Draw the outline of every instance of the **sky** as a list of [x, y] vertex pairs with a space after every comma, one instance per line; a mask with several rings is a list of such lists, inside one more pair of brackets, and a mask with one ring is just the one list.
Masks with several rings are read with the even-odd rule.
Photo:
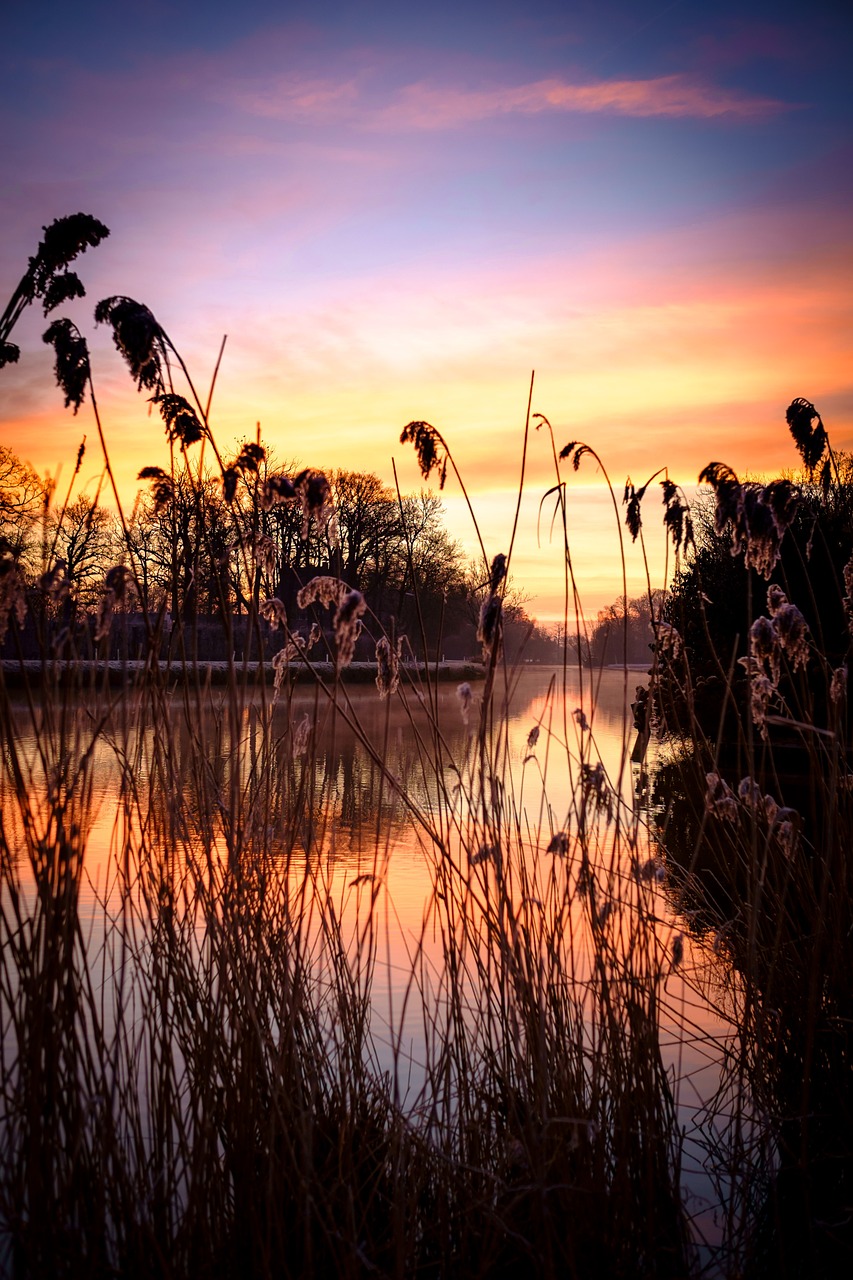
[[[411, 492], [422, 483], [411, 448], [398, 442], [408, 420], [429, 420], [446, 438], [470, 495], [489, 556], [507, 551], [516, 507], [531, 373], [532, 410], [552, 422], [557, 447], [582, 439], [598, 454], [565, 473], [573, 565], [589, 616], [622, 592], [619, 520], [606, 485], [610, 478], [619, 504], [626, 475], [639, 485], [661, 467], [691, 491], [703, 465], [718, 459], [751, 474], [775, 474], [798, 463], [783, 412], [796, 395], [816, 402], [836, 448], [853, 448], [853, 80], [853, 13], [847, 3], [573, 1], [407, 4], [387, 0], [101, 3], [30, 2], [5, 14], [0, 45], [0, 293], [10, 296], [47, 222], [80, 209], [108, 224], [112, 235], [76, 263], [88, 297], [63, 308], [87, 335], [112, 463], [129, 506], [141, 466], [169, 464], [166, 437], [92, 312], [100, 297], [123, 293], [149, 305], [205, 389], [227, 333], [211, 418], [220, 449], [227, 453], [257, 430], [281, 463], [371, 471]], [[22, 359], [0, 373], [0, 440], [43, 472], [70, 474], [81, 437], [88, 436], [79, 487], [94, 493], [101, 465], [89, 404], [74, 417], [54, 385], [42, 314], [32, 307], [13, 335]], [[561, 541], [550, 538], [554, 465], [545, 428], [530, 433], [512, 574], [532, 613], [548, 622], [564, 612]], [[650, 492], [645, 509], [649, 574], [658, 586], [666, 574], [658, 497]], [[473, 554], [477, 540], [455, 479], [444, 492], [449, 527]], [[641, 592], [647, 574], [639, 547], [628, 547], [628, 594]]]

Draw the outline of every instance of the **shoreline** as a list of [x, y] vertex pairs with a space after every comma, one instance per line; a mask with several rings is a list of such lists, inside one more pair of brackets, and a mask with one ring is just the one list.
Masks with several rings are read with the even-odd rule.
[[[232, 678], [243, 686], [273, 685], [275, 676], [272, 661], [189, 661], [73, 660], [1, 659], [2, 682], [9, 688], [39, 686], [48, 681], [62, 684], [77, 681], [105, 683], [111, 687], [124, 687], [138, 682], [144, 677], [182, 684], [197, 681], [214, 686], [226, 686]], [[486, 672], [484, 664], [461, 660], [424, 663], [401, 663], [401, 675], [406, 673], [413, 677], [429, 676], [440, 681], [484, 680]], [[288, 664], [288, 675], [300, 683], [311, 682], [318, 676], [328, 683], [335, 680], [335, 665], [329, 661], [307, 664], [301, 661]], [[341, 683], [354, 684], [375, 682], [378, 670], [377, 662], [352, 662], [337, 675]]]

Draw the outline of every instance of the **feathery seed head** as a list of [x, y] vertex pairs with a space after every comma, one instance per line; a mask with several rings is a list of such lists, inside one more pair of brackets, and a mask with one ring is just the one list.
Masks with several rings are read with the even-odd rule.
[[241, 472], [257, 473], [260, 465], [266, 457], [266, 449], [258, 442], [248, 442], [243, 444], [235, 464]]
[[0, 646], [4, 642], [8, 629], [9, 616], [14, 614], [19, 627], [23, 627], [27, 611], [26, 578], [19, 564], [16, 556], [4, 554], [0, 559]]
[[706, 483], [713, 489], [716, 501], [715, 512], [715, 531], [721, 536], [729, 522], [736, 527], [739, 517], [739, 513], [742, 508], [743, 494], [742, 487], [735, 472], [726, 464], [718, 462], [711, 462], [701, 471], [698, 479], [700, 484]]
[[357, 640], [362, 628], [361, 618], [366, 609], [366, 602], [361, 592], [354, 589], [345, 592], [341, 599], [333, 620], [334, 632], [336, 644], [336, 664], [338, 671], [349, 665], [353, 658]]
[[164, 332], [147, 306], [127, 297], [117, 295], [101, 300], [95, 310], [96, 323], [107, 323], [112, 327], [114, 344], [125, 360], [139, 390], [146, 388], [159, 394], [164, 391], [164, 368], [168, 366], [166, 338]]
[[110, 234], [109, 229], [102, 223], [90, 215], [80, 212], [54, 220], [52, 224], [43, 228], [44, 236], [34, 257], [30, 258], [28, 274], [32, 282], [32, 297], [43, 296], [50, 287], [53, 277], [68, 266], [78, 255], [90, 247], [95, 247]]
[[115, 612], [115, 595], [110, 591], [105, 591], [100, 598], [96, 615], [94, 638], [96, 643], [108, 638], [111, 630], [112, 622]]
[[675, 627], [659, 619], [655, 624], [655, 633], [656, 637], [655, 650], [657, 654], [677, 659], [683, 651], [683, 643], [681, 635]]
[[592, 804], [596, 812], [604, 814], [609, 823], [612, 814], [614, 798], [603, 763], [599, 762], [594, 766], [588, 763], [583, 763], [581, 771], [581, 783], [582, 803], [584, 808]]
[[706, 786], [705, 807], [707, 812], [720, 819], [725, 819], [734, 823], [738, 822], [738, 805], [734, 794], [726, 782], [715, 772], [707, 772], [706, 777]]
[[846, 695], [848, 679], [848, 673], [846, 665], [843, 665], [833, 671], [830, 686], [830, 698], [833, 703], [837, 704], [842, 702], [846, 699]]
[[672, 970], [674, 971], [682, 964], [684, 953], [684, 946], [683, 933], [679, 933], [674, 936], [672, 947]]
[[237, 467], [233, 465], [229, 465], [223, 469], [222, 475], [223, 495], [225, 502], [230, 505], [232, 504], [236, 495], [238, 481], [240, 477], [240, 473]]
[[330, 576], [316, 576], [300, 589], [297, 595], [297, 603], [299, 608], [303, 610], [315, 603], [325, 607], [338, 606], [344, 593], [348, 590], [347, 585], [337, 578]]
[[160, 393], [152, 397], [152, 402], [157, 404], [166, 427], [169, 439], [180, 443], [185, 448], [201, 440], [206, 435], [206, 430], [194, 410], [185, 397], [176, 394]]
[[484, 599], [480, 610], [477, 637], [482, 646], [484, 660], [488, 661], [494, 652], [496, 657], [499, 656], [501, 641], [502, 603], [500, 597], [496, 593], [491, 593]]
[[73, 406], [75, 415], [85, 396], [86, 386], [90, 379], [90, 365], [87, 343], [75, 325], [67, 317], [53, 321], [43, 335], [43, 342], [53, 346], [55, 355], [55, 374], [57, 382], [65, 397], [65, 407]]
[[693, 524], [687, 505], [681, 501], [677, 487], [670, 479], [664, 479], [661, 484], [665, 508], [664, 525], [672, 539], [674, 549], [677, 554], [683, 546], [685, 551], [694, 544]]
[[298, 726], [294, 730], [292, 727], [291, 749], [291, 753], [294, 759], [304, 755], [310, 742], [312, 726], [309, 715], [305, 712]]
[[771, 510], [775, 522], [780, 536], [791, 526], [801, 503], [801, 493], [798, 487], [786, 479], [777, 479], [768, 484], [762, 491], [762, 503]]
[[750, 627], [749, 636], [750, 654], [761, 663], [769, 665], [772, 678], [777, 684], [779, 676], [779, 659], [780, 649], [778, 631], [772, 620], [764, 616], [759, 616]]
[[63, 272], [54, 276], [50, 281], [43, 295], [43, 309], [45, 316], [65, 302], [85, 296], [85, 288], [75, 272]]
[[338, 542], [338, 532], [331, 487], [327, 477], [323, 472], [308, 468], [300, 472], [293, 481], [295, 493], [300, 502], [303, 516], [301, 537], [307, 539], [311, 517], [315, 520], [319, 535], [328, 534], [330, 543], [335, 547]]
[[255, 565], [263, 570], [271, 578], [275, 571], [277, 559], [277, 550], [275, 542], [269, 535], [260, 534], [255, 538], [252, 548], [252, 554]]
[[289, 478], [283, 475], [266, 476], [261, 496], [261, 508], [266, 512], [270, 511], [273, 507], [289, 500], [295, 499], [298, 495], [294, 484]]
[[447, 450], [440, 432], [430, 424], [422, 421], [412, 421], [405, 426], [400, 438], [401, 443], [413, 442], [423, 477], [428, 480], [433, 470], [437, 471], [439, 479], [439, 488], [443, 489], [446, 479], [448, 460]]
[[320, 576], [313, 579], [300, 590], [297, 596], [297, 603], [300, 609], [305, 609], [314, 602], [328, 607], [333, 605], [337, 608], [333, 618], [333, 625], [337, 649], [337, 669], [342, 669], [352, 661], [356, 642], [362, 626], [361, 617], [366, 609], [366, 602], [361, 592], [351, 589], [339, 579], [329, 576]]
[[748, 808], [757, 813], [764, 813], [764, 798], [758, 783], [749, 775], [740, 780], [737, 794], [742, 803]]
[[495, 556], [491, 564], [490, 573], [489, 588], [492, 593], [495, 593], [506, 576], [506, 556], [502, 553]]
[[376, 682], [380, 698], [384, 699], [395, 693], [399, 686], [400, 675], [399, 671], [404, 636], [399, 636], [393, 645], [387, 636], [382, 635], [376, 645], [376, 653], [377, 671]]
[[169, 505], [174, 495], [173, 483], [170, 476], [159, 466], [150, 466], [142, 469], [138, 474], [138, 479], [151, 481], [151, 490], [156, 512], [161, 512]]
[[59, 559], [50, 570], [43, 574], [38, 581], [39, 590], [54, 604], [62, 601], [68, 594], [70, 590], [70, 584], [66, 575], [67, 563], [64, 559]]
[[641, 503], [646, 490], [645, 484], [638, 491], [634, 486], [629, 477], [626, 482], [623, 498], [623, 503], [626, 507], [625, 523], [631, 535], [632, 541], [636, 541], [642, 527], [641, 510]]
[[778, 608], [772, 623], [777, 633], [781, 650], [786, 654], [794, 670], [806, 667], [809, 659], [809, 646], [808, 642], [809, 628], [800, 610], [793, 603], [785, 603]]
[[801, 820], [800, 814], [793, 808], [781, 806], [776, 809], [772, 820], [771, 829], [785, 857], [792, 857], [796, 847]]
[[827, 443], [827, 435], [819, 413], [811, 402], [801, 396], [791, 402], [786, 411], [786, 419], [797, 449], [806, 467], [811, 471], [817, 466], [823, 456]]
[[285, 604], [281, 599], [274, 597], [266, 600], [259, 606], [259, 616], [268, 622], [271, 632], [276, 630], [280, 626], [287, 626], [287, 613]]
[[787, 603], [787, 597], [780, 587], [773, 583], [768, 589], [767, 596], [767, 602], [768, 608], [771, 618], [774, 617], [781, 607]]

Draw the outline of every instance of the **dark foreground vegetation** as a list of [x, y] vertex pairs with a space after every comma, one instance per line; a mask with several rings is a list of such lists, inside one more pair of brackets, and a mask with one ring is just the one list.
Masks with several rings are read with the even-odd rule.
[[[17, 462], [0, 569], [0, 638], [22, 659], [28, 626], [44, 660], [41, 690], [0, 691], [3, 754], [0, 784], [0, 1246], [4, 1270], [14, 1276], [836, 1276], [852, 1261], [853, 1131], [850, 1108], [853, 940], [847, 667], [853, 594], [847, 462], [833, 452], [814, 406], [795, 401], [788, 419], [806, 469], [798, 482], [744, 483], [718, 463], [706, 469], [714, 517], [691, 511], [667, 477], [660, 490], [677, 563], [670, 592], [648, 591], [651, 682], [635, 706], [640, 744], [632, 804], [627, 761], [608, 773], [597, 750], [592, 669], [579, 668], [580, 707], [566, 706], [566, 666], [518, 761], [510, 746], [511, 695], [519, 664], [506, 645], [508, 557], [483, 553], [472, 575], [484, 686], [459, 685], [453, 733], [430, 669], [407, 668], [405, 652], [434, 653], [451, 590], [433, 596], [414, 519], [432, 500], [379, 495], [397, 540], [393, 575], [371, 538], [363, 561], [349, 563], [341, 496], [374, 480], [273, 467], [258, 439], [221, 458], [202, 397], [165, 330], [142, 304], [116, 296], [97, 305], [136, 381], [163, 413], [170, 465], [145, 468], [151, 497], [119, 516], [111, 563], [98, 560], [88, 600], [69, 566], [76, 499], [46, 490]], [[679, 1076], [661, 1050], [675, 1027], [687, 1054], [704, 1008], [717, 1018], [718, 1089], [705, 1099], [698, 1139], [718, 1199], [716, 1215], [696, 1211], [685, 1176]], [[336, 867], [337, 791], [324, 785], [318, 716], [331, 706], [361, 744], [372, 773], [371, 840], [357, 866]], [[83, 292], [67, 264], [107, 230], [81, 214], [51, 227], [0, 322], [0, 363], [16, 359], [9, 334], [24, 305], [54, 306]], [[418, 838], [432, 886], [402, 974], [388, 965], [394, 921], [384, 889], [397, 821]], [[113, 480], [84, 340], [69, 320], [54, 320], [47, 331], [67, 405], [91, 401], [109, 496]], [[122, 615], [138, 610], [142, 677], [118, 696], [82, 663], [60, 684], [52, 657], [108, 655]], [[91, 880], [94, 772], [108, 758], [115, 780], [109, 863]], [[378, 721], [359, 722], [339, 676], [368, 645], [376, 665]], [[197, 618], [203, 613], [222, 631], [228, 680], [216, 691], [199, 678]], [[436, 429], [417, 421], [405, 428], [426, 479], [456, 469]], [[556, 447], [546, 419], [538, 420], [553, 449], [558, 518], [587, 445]], [[274, 686], [248, 690], [239, 664], [277, 638]], [[404, 778], [389, 733], [391, 705], [404, 717], [419, 765]], [[550, 806], [549, 759], [568, 760], [573, 790], [559, 812]], [[164, 643], [191, 673], [175, 697], [164, 682], [159, 659]], [[314, 716], [295, 714], [295, 665], [313, 671]], [[647, 489], [624, 491], [629, 530], [638, 535]], [[563, 661], [578, 661], [596, 638], [577, 631]], [[411, 1012], [422, 1028], [422, 1059], [408, 1060]], [[565, 543], [567, 621], [579, 604]], [[393, 978], [396, 1003], [382, 1023], [376, 1007]], [[81, 514], [84, 532], [106, 523], [97, 504]], [[615, 612], [625, 657], [631, 605]]]

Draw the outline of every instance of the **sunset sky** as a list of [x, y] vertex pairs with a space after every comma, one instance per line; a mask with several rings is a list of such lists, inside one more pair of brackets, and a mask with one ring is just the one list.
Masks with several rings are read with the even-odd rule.
[[[380, 2], [56, 3], [31, 0], [6, 13], [0, 45], [1, 308], [51, 219], [83, 209], [108, 224], [112, 236], [76, 264], [89, 296], [65, 308], [91, 339], [94, 372], [116, 472], [130, 503], [141, 466], [168, 463], [165, 437], [91, 312], [101, 296], [126, 293], [150, 306], [203, 386], [208, 383], [223, 333], [228, 337], [212, 419], [223, 452], [262, 426], [263, 439], [283, 462], [376, 471], [390, 483], [394, 457], [404, 490], [421, 484], [414, 457], [398, 438], [409, 419], [427, 419], [444, 432], [473, 496], [490, 555], [508, 549], [531, 369], [536, 371], [533, 409], [553, 421], [558, 444], [580, 438], [595, 446], [620, 494], [627, 474], [639, 485], [661, 465], [689, 486], [712, 458], [757, 473], [796, 465], [783, 410], [797, 394], [816, 401], [837, 448], [853, 448], [853, 77], [853, 12], [846, 4], [562, 1], [409, 4]], [[80, 484], [94, 492], [100, 465], [89, 404], [74, 418], [53, 383], [42, 315], [33, 308], [14, 333], [22, 360], [0, 374], [0, 440], [43, 470], [70, 472], [81, 437], [89, 436]], [[621, 591], [616, 521], [601, 477], [587, 459], [567, 477], [574, 561], [590, 613]], [[543, 432], [532, 435], [514, 573], [540, 619], [562, 614], [560, 550], [548, 544], [549, 507], [536, 546], [537, 507], [554, 477]], [[445, 500], [452, 531], [475, 548], [456, 485], [449, 480]], [[652, 540], [654, 582], [662, 581], [658, 534]], [[629, 560], [633, 591], [643, 584], [637, 552]], [[659, 498], [652, 494], [647, 519], [659, 524]]]

